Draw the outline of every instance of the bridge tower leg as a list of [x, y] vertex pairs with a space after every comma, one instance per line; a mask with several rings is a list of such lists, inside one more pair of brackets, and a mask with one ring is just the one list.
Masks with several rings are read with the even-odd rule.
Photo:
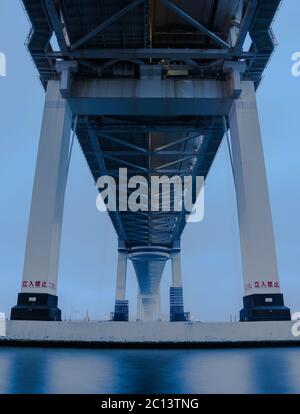
[[31, 206], [24, 265], [21, 294], [19, 293], [17, 306], [13, 307], [11, 313], [11, 319], [20, 320], [61, 320], [61, 312], [57, 306], [58, 301], [57, 292], [57, 281], [60, 247], [64, 200], [67, 178], [69, 155], [70, 134], [72, 125], [72, 115], [66, 100], [61, 97], [59, 86], [59, 81], [49, 81], [48, 84], [40, 137]]
[[144, 321], [155, 321], [160, 319], [160, 285], [161, 279], [166, 262], [169, 260], [169, 249], [161, 246], [139, 246], [130, 248], [129, 256], [132, 261], [136, 273], [138, 285], [137, 306], [137, 319]]
[[154, 294], [143, 294], [138, 291], [138, 295], [137, 300], [138, 300], [137, 307], [137, 316], [138, 320], [147, 321], [155, 321], [160, 319], [160, 293], [158, 288], [158, 291]]
[[283, 295], [280, 288], [272, 220], [264, 158], [255, 91], [253, 82], [242, 82], [242, 92], [240, 98], [234, 102], [229, 118], [231, 137], [231, 145], [233, 168], [237, 202], [245, 293], [243, 300], [244, 306], [240, 313], [240, 321], [286, 320], [290, 320], [290, 310], [284, 306]]
[[170, 321], [173, 322], [184, 321], [188, 320], [188, 315], [184, 311], [183, 291], [182, 282], [181, 255], [180, 250], [171, 253], [172, 271], [172, 287], [170, 287]]
[[129, 311], [128, 300], [125, 300], [126, 289], [127, 267], [127, 260], [128, 256], [127, 252], [119, 251], [118, 253], [117, 276], [116, 284], [116, 288], [115, 307], [113, 319], [115, 321], [128, 321], [129, 317]]

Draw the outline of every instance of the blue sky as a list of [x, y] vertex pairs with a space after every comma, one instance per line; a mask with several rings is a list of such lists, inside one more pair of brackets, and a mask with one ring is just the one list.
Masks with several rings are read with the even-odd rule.
[[[26, 237], [34, 172], [44, 99], [44, 92], [39, 82], [37, 73], [24, 46], [24, 42], [29, 30], [29, 24], [18, 0], [0, 0], [0, 52], [5, 52], [7, 59], [7, 76], [0, 79], [0, 263], [0, 310], [9, 313], [11, 307], [16, 304], [17, 293], [20, 289]], [[269, 185], [281, 281], [286, 303], [294, 311], [300, 311], [300, 141], [299, 124], [300, 78], [291, 77], [291, 56], [296, 51], [300, 51], [300, 2], [296, 0], [284, 0], [273, 28], [279, 44], [266, 72], [258, 93], [258, 100]], [[182, 257], [185, 303], [186, 310], [190, 311], [194, 318], [206, 321], [229, 320], [231, 314], [236, 316], [242, 305], [243, 287], [235, 197], [227, 147], [223, 141], [207, 181], [205, 199], [205, 218], [202, 223], [189, 223], [182, 238]], [[117, 239], [108, 217], [96, 210], [95, 203], [97, 193], [90, 173], [77, 143], [73, 151], [66, 196], [58, 288], [59, 302], [63, 314], [82, 317], [88, 309], [92, 318], [104, 318], [113, 309], [116, 271]], [[136, 283], [133, 267], [129, 264], [127, 294], [132, 314], [136, 309]], [[170, 264], [164, 272], [161, 293], [163, 314], [168, 312], [168, 291], [171, 280]]]

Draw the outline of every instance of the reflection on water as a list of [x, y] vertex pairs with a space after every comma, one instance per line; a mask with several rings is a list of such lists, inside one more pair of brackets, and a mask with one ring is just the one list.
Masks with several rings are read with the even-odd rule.
[[0, 393], [300, 393], [300, 348], [220, 349], [145, 350], [141, 349], [73, 349], [0, 347]]

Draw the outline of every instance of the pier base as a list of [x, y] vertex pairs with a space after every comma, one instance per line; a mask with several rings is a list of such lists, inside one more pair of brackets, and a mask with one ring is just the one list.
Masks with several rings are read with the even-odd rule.
[[291, 321], [291, 316], [290, 309], [285, 306], [284, 303], [283, 294], [255, 294], [247, 296], [243, 297], [244, 308], [240, 312], [240, 321], [244, 322], [247, 321]]
[[110, 348], [114, 346], [123, 347], [131, 346], [136, 348], [149, 347], [209, 347], [276, 346], [300, 345], [300, 336], [295, 336], [292, 328], [296, 321], [262, 322], [236, 322], [232, 323], [226, 322], [215, 323], [192, 322], [180, 322], [176, 323], [159, 321], [151, 322], [115, 322], [105, 321], [101, 322], [91, 321], [65, 321], [61, 322], [29, 321], [6, 321], [6, 329], [5, 336], [0, 336], [0, 345], [20, 344], [24, 346], [70, 346], [103, 347]]
[[116, 300], [115, 303], [115, 310], [113, 316], [113, 321], [124, 321], [124, 322], [128, 321], [129, 317], [129, 305], [128, 300]]
[[11, 320], [20, 320], [53, 321], [61, 321], [61, 310], [57, 307], [58, 301], [58, 297], [50, 294], [19, 293], [17, 305], [11, 309]]
[[183, 297], [183, 291], [182, 287], [171, 287], [170, 290], [170, 322], [181, 322], [188, 321], [189, 319], [189, 314], [188, 312], [184, 312]]

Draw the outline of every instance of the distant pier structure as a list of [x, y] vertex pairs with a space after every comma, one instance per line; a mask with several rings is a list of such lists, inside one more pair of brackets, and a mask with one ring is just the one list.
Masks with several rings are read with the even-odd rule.
[[[255, 92], [274, 49], [274, 39], [271, 29], [272, 22], [280, 4], [279, 0], [21, 0], [32, 26], [27, 45], [46, 93], [34, 182], [21, 291], [16, 306], [12, 308], [11, 319], [61, 321], [61, 312], [58, 306], [57, 281], [64, 202], [70, 153], [72, 131], [77, 137], [95, 181], [103, 175], [116, 176], [120, 168], [127, 168], [128, 178], [139, 174], [149, 180], [153, 175], [168, 176], [207, 176], [223, 137], [228, 138], [236, 192], [245, 293], [240, 317], [241, 321], [290, 320], [290, 311], [285, 305], [280, 287], [262, 142]], [[156, 211], [108, 211], [119, 240], [114, 321], [128, 321], [129, 305], [125, 295], [127, 260], [132, 260], [137, 277], [138, 291], [138, 318], [145, 321], [158, 320], [160, 315], [160, 282], [166, 262], [172, 260], [172, 285], [170, 289], [170, 321], [188, 321], [188, 315], [185, 311], [182, 281], [180, 239], [186, 223], [186, 211], [164, 211], [161, 207]]]

